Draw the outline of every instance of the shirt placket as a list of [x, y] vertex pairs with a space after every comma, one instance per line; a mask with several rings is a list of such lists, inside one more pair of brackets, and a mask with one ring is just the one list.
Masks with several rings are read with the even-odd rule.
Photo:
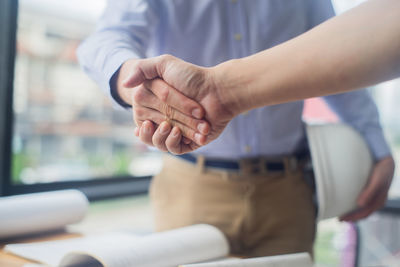
[[[232, 46], [233, 56], [236, 58], [244, 57], [249, 55], [248, 50], [247, 34], [246, 29], [245, 11], [244, 6], [242, 6], [241, 0], [230, 0], [231, 10], [231, 17], [230, 15]], [[254, 134], [255, 126], [252, 121], [248, 115], [250, 113], [246, 112], [239, 116], [238, 120], [239, 122], [239, 140], [242, 157], [250, 157], [256, 154], [256, 147], [254, 143]]]

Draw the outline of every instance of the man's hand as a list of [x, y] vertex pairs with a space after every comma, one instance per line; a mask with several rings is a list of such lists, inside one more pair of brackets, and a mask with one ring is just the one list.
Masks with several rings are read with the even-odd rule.
[[[164, 123], [165, 127], [159, 129], [168, 129], [167, 133], [161, 132], [167, 135], [171, 129], [169, 118], [174, 117], [176, 121], [173, 122], [176, 129], [173, 131], [175, 139], [181, 139], [182, 145], [189, 146], [190, 150], [196, 149], [199, 146], [186, 137], [181, 138], [182, 128], [185, 136], [192, 136], [193, 140], [195, 135], [199, 143], [205, 141], [205, 135], [209, 130], [209, 124], [205, 121], [200, 119], [204, 117], [204, 110], [201, 105], [177, 92], [174, 92], [175, 97], [185, 105], [186, 116], [174, 109], [170, 108], [167, 104], [160, 101], [152, 92], [147, 90], [144, 86], [147, 79], [143, 77], [138, 78], [144, 82], [137, 86], [130, 88], [124, 85], [125, 81], [135, 75], [136, 71], [140, 69], [140, 64], [144, 61], [139, 59], [130, 59], [123, 64], [111, 81], [111, 85], [117, 93], [119, 98], [126, 104], [133, 106], [133, 119], [138, 127], [135, 130], [135, 135], [140, 137], [143, 142], [154, 147], [152, 136], [156, 128], [164, 121], [168, 121], [168, 123]], [[151, 63], [158, 63], [161, 61], [151, 59], [147, 66], [151, 66]], [[165, 146], [157, 145], [161, 150], [166, 151]], [[151, 107], [157, 106], [158, 110], [146, 107]], [[145, 123], [145, 127], [140, 130], [143, 123]], [[155, 142], [160, 138], [155, 138]], [[164, 81], [166, 87], [168, 85]], [[161, 79], [160, 83], [164, 82]], [[198, 133], [195, 132], [200, 129]]]
[[393, 158], [390, 156], [382, 159], [376, 163], [371, 173], [368, 183], [358, 198], [357, 203], [359, 208], [352, 212], [341, 217], [340, 218], [341, 221], [355, 221], [359, 220], [368, 216], [375, 211], [383, 207], [386, 201], [391, 183], [394, 173], [394, 166], [395, 166]]
[[[230, 103], [232, 95], [222, 88], [222, 84], [217, 82], [210, 69], [198, 67], [171, 56], [167, 55], [148, 59], [138, 60], [130, 71], [130, 75], [121, 84], [127, 88], [132, 88], [132, 104], [135, 121], [139, 127], [135, 132], [144, 143], [155, 146], [163, 151], [169, 151], [176, 154], [186, 153], [194, 150], [201, 146], [210, 142], [219, 136], [228, 123], [237, 113]], [[201, 121], [202, 111], [195, 108], [198, 102], [206, 110], [205, 117], [208, 123]], [[188, 139], [194, 142], [189, 143]]]

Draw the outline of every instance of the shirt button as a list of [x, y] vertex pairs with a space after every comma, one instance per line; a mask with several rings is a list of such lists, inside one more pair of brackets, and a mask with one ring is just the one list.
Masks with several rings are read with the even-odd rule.
[[246, 144], [245, 149], [246, 153], [250, 153], [251, 151], [251, 146], [247, 145]]
[[237, 0], [232, 0], [230, 1], [234, 4], [237, 3]]
[[235, 40], [240, 41], [242, 39], [242, 35], [238, 33], [234, 35]]

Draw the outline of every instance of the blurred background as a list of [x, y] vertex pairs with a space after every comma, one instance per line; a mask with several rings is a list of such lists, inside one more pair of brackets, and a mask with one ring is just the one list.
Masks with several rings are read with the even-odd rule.
[[[94, 82], [85, 75], [78, 64], [75, 52], [78, 44], [94, 30], [97, 19], [106, 5], [106, 0], [20, 0], [19, 5], [17, 43], [17, 53], [15, 73], [14, 106], [13, 167], [12, 172], [13, 182], [26, 184], [72, 180], [79, 180], [106, 177], [122, 174], [130, 174], [136, 176], [151, 175], [158, 172], [160, 165], [160, 154], [150, 150], [133, 136], [133, 124], [130, 112], [112, 107], [110, 100], [105, 97]], [[385, 90], [376, 90], [372, 87], [371, 92], [379, 107], [382, 122], [396, 158], [400, 152], [400, 107], [396, 100], [400, 98], [400, 80], [395, 80], [379, 85]], [[307, 102], [304, 115], [306, 120], [335, 121], [335, 116], [319, 99]], [[357, 0], [333, 0], [337, 12], [341, 13], [363, 1]], [[391, 194], [400, 196], [400, 186], [398, 178], [392, 187]]]
[[[105, 0], [20, 0], [18, 15], [17, 48], [14, 89], [14, 129], [12, 143], [12, 184], [32, 184], [109, 178], [127, 174], [138, 177], [152, 175], [158, 172], [161, 166], [160, 152], [150, 150], [133, 136], [133, 124], [130, 112], [112, 107], [111, 103], [79, 67], [75, 52], [79, 43], [91, 33], [95, 27], [96, 21], [105, 7]], [[324, 266], [337, 266], [343, 264], [345, 252], [351, 241], [352, 226], [331, 220], [320, 223], [316, 248], [316, 258], [318, 263]], [[379, 108], [382, 122], [388, 139], [391, 144], [395, 159], [400, 159], [400, 106], [397, 102], [400, 98], [400, 80], [395, 80], [375, 86], [383, 89], [370, 88], [370, 90]], [[320, 99], [307, 100], [304, 115], [305, 120], [335, 121], [336, 117]], [[332, 0], [338, 14], [362, 2], [353, 0]], [[397, 171], [390, 193], [391, 198], [400, 197], [400, 179]]]
[[83, 1], [73, 0], [24, 0], [19, 2], [17, 41], [17, 54], [15, 72], [14, 109], [13, 166], [12, 171], [13, 183], [29, 184], [91, 179], [129, 174], [136, 176], [147, 176], [158, 172], [160, 165], [160, 155], [147, 149], [133, 134], [133, 123], [130, 112], [112, 107], [110, 102], [97, 87], [83, 72], [78, 64], [75, 51], [79, 43], [94, 30], [96, 21], [105, 6], [105, 0], [87, 0]]

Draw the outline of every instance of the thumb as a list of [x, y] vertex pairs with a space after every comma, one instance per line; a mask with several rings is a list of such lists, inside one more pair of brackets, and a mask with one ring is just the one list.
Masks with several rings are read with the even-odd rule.
[[359, 207], [364, 207], [368, 205], [372, 200], [375, 195], [376, 192], [375, 191], [377, 186], [375, 180], [373, 176], [371, 175], [369, 183], [365, 186], [363, 190], [360, 194], [357, 199], [357, 203]]
[[357, 200], [358, 205], [363, 206], [367, 205], [374, 200], [374, 198], [382, 192], [382, 191], [386, 193], [389, 189], [394, 173], [394, 164], [393, 157], [389, 156], [377, 162], [373, 168], [368, 182], [362, 193], [360, 195]]
[[158, 77], [162, 78], [165, 67], [166, 62], [170, 56], [168, 55], [164, 55], [160, 56], [146, 59], [137, 60], [130, 73], [122, 83], [123, 87], [130, 88], [135, 87], [141, 84], [147, 80], [151, 80]]
[[126, 88], [132, 88], [137, 86], [143, 83], [146, 79], [146, 77], [139, 65], [137, 65], [133, 67], [133, 68], [129, 73], [126, 78], [122, 81], [122, 86]]

